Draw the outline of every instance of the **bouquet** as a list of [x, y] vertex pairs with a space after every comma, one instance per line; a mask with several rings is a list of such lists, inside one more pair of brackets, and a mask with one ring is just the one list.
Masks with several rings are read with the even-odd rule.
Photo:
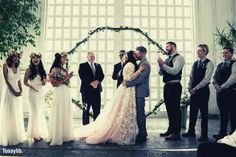
[[63, 81], [63, 85], [64, 84], [68, 86], [69, 86], [69, 79], [66, 79], [67, 75], [65, 73], [63, 76], [62, 71], [62, 70], [58, 68], [57, 67], [55, 74], [53, 75], [49, 75], [49, 79], [50, 78], [52, 84], [58, 81]]

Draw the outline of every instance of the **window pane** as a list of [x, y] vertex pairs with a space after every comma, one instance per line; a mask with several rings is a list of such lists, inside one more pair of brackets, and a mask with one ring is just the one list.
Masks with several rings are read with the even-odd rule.
[[63, 6], [57, 6], [56, 9], [56, 15], [62, 15], [63, 8], [61, 7]]
[[167, 10], [167, 16], [171, 16], [170, 17], [174, 16], [174, 8], [172, 7], [168, 7]]
[[191, 16], [190, 8], [189, 7], [185, 7], [184, 10], [184, 16], [189, 17]]
[[71, 25], [71, 19], [69, 17], [65, 17], [64, 20], [64, 27], [70, 27]]
[[80, 11], [79, 6], [73, 6], [73, 15], [79, 15]]
[[72, 21], [72, 26], [75, 27], [79, 27], [79, 18], [73, 18]]
[[175, 16], [180, 17], [182, 16], [182, 7], [177, 7], [175, 8], [176, 12], [175, 10]]
[[182, 28], [183, 26], [183, 20], [181, 19], [175, 19], [176, 21], [176, 28]]
[[56, 18], [56, 25], [57, 27], [61, 27], [62, 25], [62, 19], [60, 18]]
[[159, 16], [166, 16], [166, 9], [164, 7], [160, 7], [159, 10]]
[[174, 26], [174, 19], [169, 19], [168, 18], [167, 23], [168, 28], [173, 28]]

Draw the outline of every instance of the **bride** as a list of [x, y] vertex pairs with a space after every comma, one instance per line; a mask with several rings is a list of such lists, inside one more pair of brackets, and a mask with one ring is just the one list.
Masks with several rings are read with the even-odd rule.
[[[111, 143], [115, 143], [121, 145], [126, 145], [135, 144], [136, 136], [138, 132], [136, 118], [136, 114], [135, 91], [135, 87], [127, 88], [121, 84], [116, 91], [114, 95], [112, 100], [106, 105], [104, 109], [94, 122], [84, 126], [80, 127], [77, 132], [77, 137], [79, 140], [83, 140], [88, 144]], [[134, 51], [129, 51], [123, 58], [125, 61], [125, 65], [123, 69], [123, 76], [124, 80], [133, 80], [144, 71], [144, 65], [139, 68], [134, 57]]]

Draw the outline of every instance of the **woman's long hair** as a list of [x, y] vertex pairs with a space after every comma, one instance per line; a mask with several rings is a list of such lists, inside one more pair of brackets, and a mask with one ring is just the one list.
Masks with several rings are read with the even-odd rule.
[[125, 63], [123, 67], [128, 63], [130, 62], [134, 64], [135, 68], [135, 71], [137, 71], [139, 67], [138, 66], [136, 62], [136, 60], [134, 56], [134, 51], [130, 50], [132, 51], [128, 51], [126, 55], [127, 55], [128, 58]]
[[[6, 63], [9, 68], [12, 68], [13, 64], [13, 59], [14, 57], [18, 57], [21, 58], [19, 56], [15, 55], [10, 55], [12, 56], [8, 56], [6, 60]], [[19, 59], [17, 64], [15, 64], [15, 67], [18, 68], [20, 64], [20, 60]]]
[[[131, 50], [126, 53], [126, 54], [128, 58], [127, 59], [123, 67], [124, 68], [126, 64], [130, 62], [131, 63], [133, 63], [135, 67], [135, 71], [137, 71], [139, 67], [138, 66], [136, 62], [136, 59], [134, 57], [134, 51]], [[121, 69], [121, 78], [123, 81], [123, 69]]]
[[[32, 59], [31, 59], [29, 67], [31, 72], [29, 77], [31, 81], [32, 80], [37, 76], [38, 72], [41, 78], [41, 82], [42, 81], [46, 78], [46, 72], [45, 70], [42, 62], [40, 58], [40, 61], [38, 65], [36, 65], [32, 62]], [[36, 67], [38, 66], [38, 70]]]
[[56, 52], [54, 61], [50, 69], [49, 73], [51, 73], [52, 69], [55, 68], [61, 68], [61, 56], [62, 58], [61, 54], [57, 53]]

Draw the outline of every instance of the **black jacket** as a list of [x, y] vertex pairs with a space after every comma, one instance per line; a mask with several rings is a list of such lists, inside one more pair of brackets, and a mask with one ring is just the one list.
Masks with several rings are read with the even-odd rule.
[[121, 74], [119, 77], [118, 74], [122, 69], [121, 70], [122, 66], [121, 68], [121, 62], [116, 64], [115, 63], [112, 77], [113, 80], [117, 80], [117, 87], [122, 83], [123, 79], [123, 75]]
[[[81, 85], [80, 92], [91, 92], [96, 91], [101, 92], [102, 90], [101, 82], [102, 82], [104, 78], [104, 74], [101, 65], [97, 63], [94, 63], [96, 73], [95, 74], [95, 78], [94, 78], [92, 70], [88, 62], [84, 62], [86, 63], [81, 63], [79, 66], [79, 71], [78, 69], [79, 76], [81, 80]], [[95, 89], [89, 84], [94, 81], [97, 80], [101, 83], [99, 83], [97, 88]]]

